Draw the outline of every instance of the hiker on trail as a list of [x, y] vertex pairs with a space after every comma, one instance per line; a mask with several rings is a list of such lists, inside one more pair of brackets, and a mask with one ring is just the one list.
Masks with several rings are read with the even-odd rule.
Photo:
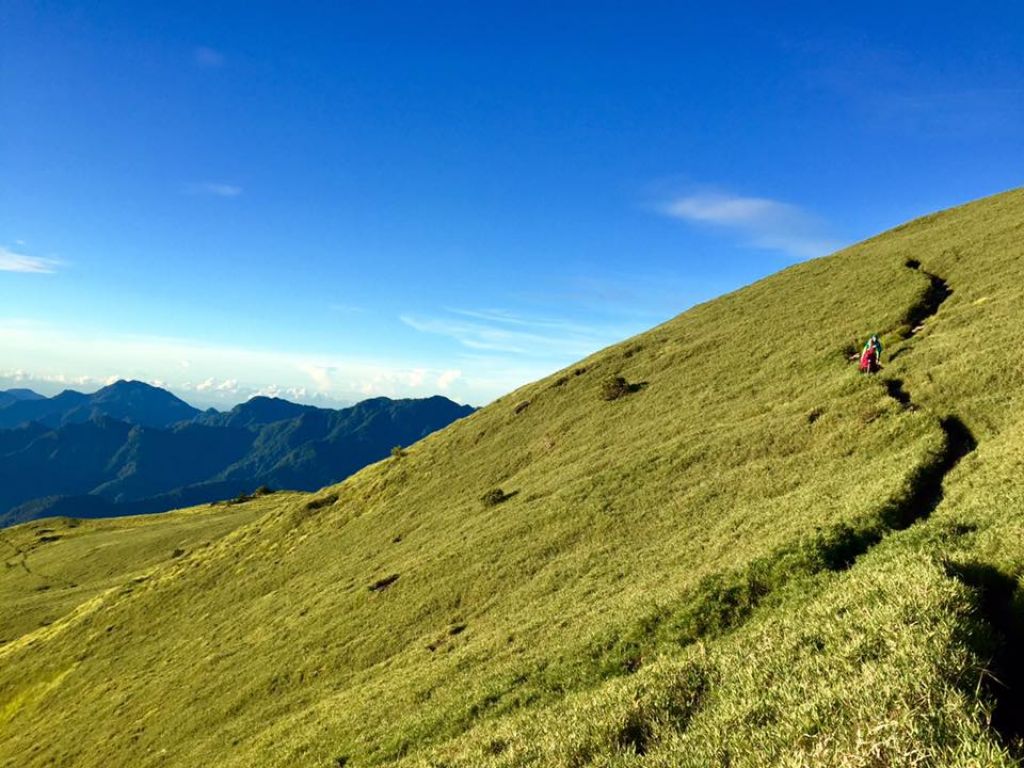
[[867, 352], [869, 348], [873, 348], [875, 352], [876, 362], [880, 362], [883, 350], [883, 347], [877, 334], [873, 334], [866, 343], [862, 352], [862, 353]]
[[878, 352], [875, 346], [869, 343], [864, 349], [860, 357], [859, 366], [859, 370], [864, 373], [876, 373], [880, 368], [878, 361]]

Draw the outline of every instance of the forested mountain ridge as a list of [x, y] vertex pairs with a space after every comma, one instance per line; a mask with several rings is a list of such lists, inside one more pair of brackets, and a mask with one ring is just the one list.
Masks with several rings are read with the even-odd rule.
[[225, 413], [198, 411], [164, 390], [138, 382], [120, 382], [89, 396], [67, 391], [53, 398], [19, 399], [0, 409], [0, 422], [18, 425], [0, 431], [0, 524], [11, 524], [57, 513], [87, 517], [145, 513], [236, 496], [262, 485], [310, 491], [341, 479], [369, 463], [386, 456], [395, 445], [406, 445], [474, 410], [439, 396], [415, 400], [371, 399], [341, 410], [319, 408], [257, 396]]

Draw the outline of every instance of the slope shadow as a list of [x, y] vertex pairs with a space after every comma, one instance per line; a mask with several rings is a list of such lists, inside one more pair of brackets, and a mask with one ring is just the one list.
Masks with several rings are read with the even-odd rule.
[[903, 380], [896, 378], [891, 379], [884, 379], [883, 383], [889, 396], [906, 408], [910, 409], [915, 407], [912, 402], [910, 395], [903, 388]]
[[1024, 619], [1022, 615], [1024, 596], [1015, 577], [989, 564], [973, 562], [969, 563], [947, 563], [946, 567], [948, 574], [973, 590], [976, 594], [981, 617], [991, 636], [972, 637], [972, 643], [979, 656], [989, 658], [988, 671], [981, 684], [983, 690], [993, 705], [990, 724], [1002, 742], [1016, 759], [1024, 758], [1024, 657], [1020, 652], [1024, 639]]

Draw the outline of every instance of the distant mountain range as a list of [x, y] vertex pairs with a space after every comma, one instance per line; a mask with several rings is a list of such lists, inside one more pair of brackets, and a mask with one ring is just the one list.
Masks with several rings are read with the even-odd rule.
[[344, 409], [327, 409], [258, 396], [226, 412], [200, 411], [166, 390], [136, 381], [119, 381], [89, 395], [69, 390], [49, 398], [25, 389], [0, 391], [0, 526], [53, 515], [93, 517], [146, 513], [233, 497], [263, 486], [311, 491], [340, 480], [388, 454], [394, 445], [407, 445], [475, 410], [439, 396], [422, 399], [373, 398]]

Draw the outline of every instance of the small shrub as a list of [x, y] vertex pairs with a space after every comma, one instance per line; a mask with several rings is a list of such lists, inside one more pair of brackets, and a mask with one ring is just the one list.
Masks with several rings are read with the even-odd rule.
[[508, 747], [508, 742], [500, 738], [496, 738], [489, 741], [489, 742], [484, 749], [485, 753], [495, 756], [502, 754]]
[[335, 492], [326, 496], [320, 497], [312, 500], [307, 503], [305, 508], [310, 511], [321, 509], [321, 508], [333, 505], [338, 500], [338, 496]]
[[645, 383], [630, 383], [624, 377], [616, 376], [605, 380], [602, 386], [602, 398], [606, 401], [612, 401], [620, 398], [628, 394], [635, 393], [644, 387]]
[[406, 452], [401, 445], [397, 445], [392, 448], [390, 454], [392, 458], [398, 459], [404, 457], [406, 454]]
[[273, 494], [275, 491], [266, 485], [261, 485], [256, 490], [251, 493], [246, 493], [242, 492], [238, 496], [223, 503], [231, 505], [232, 504], [242, 504], [253, 500], [259, 497]]
[[496, 488], [486, 493], [481, 499], [485, 507], [490, 507], [495, 506], [505, 501], [512, 496], [511, 494], [507, 494], [500, 488]]

